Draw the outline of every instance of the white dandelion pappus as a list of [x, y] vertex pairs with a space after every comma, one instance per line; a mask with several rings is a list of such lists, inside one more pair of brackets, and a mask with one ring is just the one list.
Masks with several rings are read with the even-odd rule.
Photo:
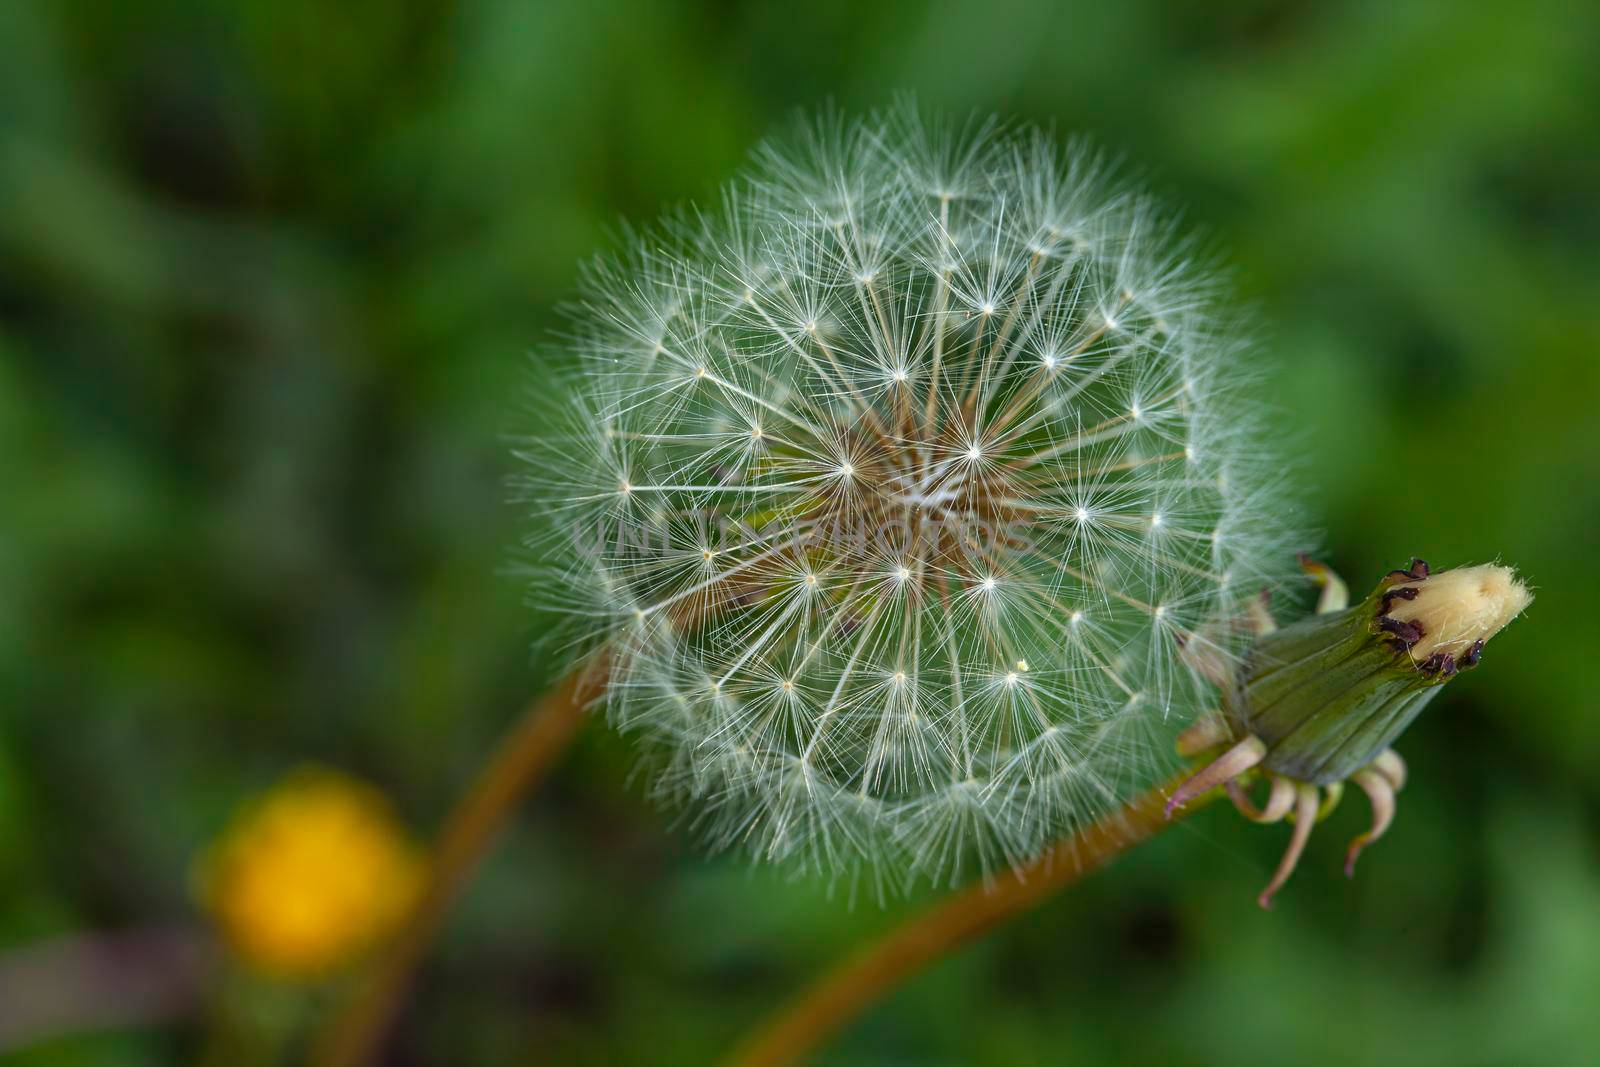
[[905, 110], [860, 122], [827, 119], [765, 149], [717, 212], [672, 221], [589, 273], [578, 313], [579, 401], [529, 448], [528, 496], [557, 516], [571, 547], [534, 546], [559, 564], [535, 582], [536, 598], [563, 606], [612, 649], [611, 720], [664, 749], [653, 778], [660, 794], [684, 807], [712, 842], [833, 875], [866, 869], [897, 885], [1022, 862], [1175, 766], [1171, 738], [1216, 696], [1178, 657], [1181, 644], [1199, 642], [1233, 654], [1242, 602], [1279, 578], [1289, 552], [1271, 466], [1250, 426], [1240, 345], [1216, 315], [1213, 280], [1147, 197], [1110, 188], [1099, 158], [1035, 131], [938, 125]]

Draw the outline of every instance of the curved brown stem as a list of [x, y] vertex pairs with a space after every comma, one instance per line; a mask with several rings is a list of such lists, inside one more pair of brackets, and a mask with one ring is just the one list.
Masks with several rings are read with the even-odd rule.
[[995, 881], [976, 883], [908, 920], [826, 974], [786, 1008], [760, 1025], [728, 1058], [729, 1067], [782, 1067], [800, 1062], [900, 982], [1002, 922], [1030, 908], [1214, 800], [1220, 794], [1214, 790], [1192, 798], [1170, 818], [1165, 814], [1167, 799], [1189, 775], [1185, 774], [1138, 796], [1119, 809], [1055, 845], [1037, 859]]
[[447, 819], [439, 836], [426, 888], [403, 927], [334, 1020], [312, 1059], [325, 1067], [358, 1067], [373, 1061], [409, 987], [414, 972], [441, 927], [452, 903], [475, 871], [517, 803], [565, 749], [583, 720], [585, 707], [600, 694], [605, 684], [606, 665], [602, 660], [572, 673], [555, 689], [531, 705], [498, 746]]

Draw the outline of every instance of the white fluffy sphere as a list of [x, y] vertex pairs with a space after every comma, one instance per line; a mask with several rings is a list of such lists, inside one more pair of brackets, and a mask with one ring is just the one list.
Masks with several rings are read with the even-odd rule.
[[939, 125], [902, 111], [861, 121], [826, 120], [764, 150], [718, 211], [671, 221], [588, 274], [576, 334], [579, 399], [529, 441], [528, 495], [558, 520], [564, 548], [542, 539], [533, 547], [551, 566], [535, 580], [536, 599], [568, 610], [612, 650], [611, 719], [666, 750], [653, 764], [657, 789], [686, 808], [714, 841], [834, 873], [868, 868], [896, 884], [1021, 862], [1171, 767], [1171, 736], [1216, 697], [1179, 659], [1180, 644], [1232, 654], [1242, 606], [1291, 561], [1271, 463], [1251, 429], [1248, 369], [1214, 305], [1212, 279], [1145, 196], [1116, 190], [1095, 158], [1036, 131]]

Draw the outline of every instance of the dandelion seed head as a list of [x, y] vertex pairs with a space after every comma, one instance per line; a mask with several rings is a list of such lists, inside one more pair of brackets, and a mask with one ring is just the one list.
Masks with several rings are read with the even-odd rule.
[[565, 538], [541, 540], [532, 597], [612, 649], [607, 714], [647, 747], [656, 793], [690, 810], [712, 844], [836, 876], [869, 871], [894, 887], [1019, 864], [1171, 769], [1171, 737], [1216, 697], [1179, 659], [1176, 637], [1199, 631], [1224, 654], [1239, 649], [1235, 619], [1250, 591], [1280, 583], [1295, 546], [1279, 520], [1278, 464], [1253, 428], [1249, 367], [1202, 256], [1147, 196], [1119, 186], [1098, 155], [1032, 130], [938, 123], [905, 108], [858, 121], [829, 116], [763, 148], [717, 209], [673, 219], [589, 270], [575, 315], [576, 396], [527, 446], [526, 492]]

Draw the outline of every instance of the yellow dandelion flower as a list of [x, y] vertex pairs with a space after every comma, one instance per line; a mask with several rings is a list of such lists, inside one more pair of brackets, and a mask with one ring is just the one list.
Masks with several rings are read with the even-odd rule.
[[295, 772], [238, 816], [205, 858], [202, 883], [203, 900], [233, 950], [252, 967], [282, 978], [315, 979], [351, 962], [393, 930], [415, 900], [422, 883], [423, 861], [384, 797], [372, 787], [332, 770], [307, 768]]

